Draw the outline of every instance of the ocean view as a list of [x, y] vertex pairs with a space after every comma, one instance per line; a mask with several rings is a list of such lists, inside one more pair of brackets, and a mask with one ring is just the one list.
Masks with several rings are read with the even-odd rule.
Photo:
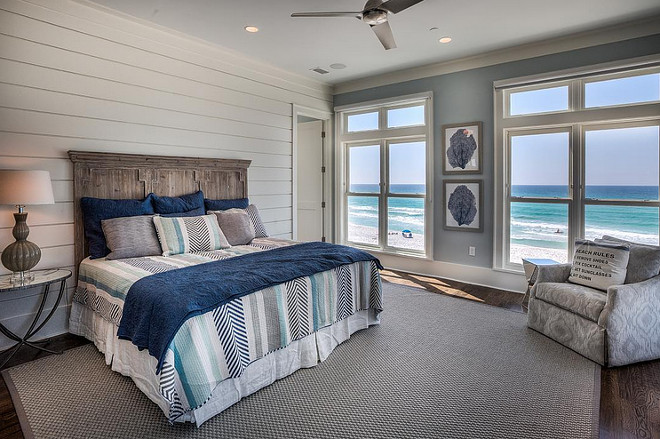
[[[388, 245], [409, 249], [424, 250], [424, 198], [407, 198], [391, 197], [388, 201]], [[348, 196], [348, 236], [350, 241], [371, 244], [378, 244], [378, 198], [379, 184], [352, 184], [351, 192], [374, 193], [374, 196]], [[425, 185], [405, 184], [391, 185], [390, 192], [398, 194], [425, 194]], [[410, 230], [413, 238], [405, 238], [402, 234], [402, 230]]]
[[[566, 262], [567, 258], [568, 205], [516, 202], [511, 204], [511, 262], [519, 262], [522, 257], [546, 257]], [[585, 237], [590, 240], [607, 234], [631, 241], [658, 245], [658, 233], [659, 213], [657, 208], [648, 207], [601, 206], [587, 205], [585, 209]], [[397, 247], [423, 249], [424, 215], [424, 199], [391, 197], [388, 201], [388, 231], [393, 234], [388, 236], [388, 243]], [[348, 198], [349, 241], [378, 244], [378, 185], [351, 185], [352, 192], [371, 193], [375, 196], [352, 196]], [[658, 199], [658, 186], [587, 186], [587, 198], [647, 200]], [[548, 198], [567, 197], [569, 186], [533, 185], [513, 185], [511, 195], [519, 197], [544, 197]], [[391, 185], [391, 192], [399, 194], [424, 193], [425, 185]], [[411, 230], [413, 238], [402, 238], [401, 230]]]

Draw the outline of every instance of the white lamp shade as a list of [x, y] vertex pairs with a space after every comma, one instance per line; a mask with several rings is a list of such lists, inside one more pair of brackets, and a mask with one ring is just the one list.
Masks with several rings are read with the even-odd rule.
[[19, 205], [54, 204], [54, 198], [49, 171], [33, 170], [4, 170], [0, 169], [0, 204], [11, 205]]

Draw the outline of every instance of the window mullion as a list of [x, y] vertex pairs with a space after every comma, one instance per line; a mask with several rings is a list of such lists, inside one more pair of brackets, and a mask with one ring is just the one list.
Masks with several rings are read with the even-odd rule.
[[[387, 153], [388, 145], [386, 140], [381, 140], [380, 145], [380, 154], [381, 168], [380, 179], [379, 218], [379, 246], [384, 249], [387, 243], [387, 192], [389, 192], [388, 177], [388, 172], [389, 172], [387, 160]], [[381, 108], [381, 113], [383, 112]]]

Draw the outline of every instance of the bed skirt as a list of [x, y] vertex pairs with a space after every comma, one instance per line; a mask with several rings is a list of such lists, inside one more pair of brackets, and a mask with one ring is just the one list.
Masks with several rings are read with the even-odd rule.
[[[355, 332], [381, 322], [373, 308], [361, 311], [296, 341], [249, 364], [238, 378], [229, 378], [219, 383], [204, 404], [178, 418], [176, 422], [194, 422], [198, 426], [247, 396], [300, 369], [313, 367], [327, 358], [337, 345], [345, 341]], [[106, 320], [90, 308], [74, 301], [71, 308], [70, 326], [69, 331], [74, 334], [82, 336], [93, 342], [100, 352], [105, 353], [105, 361], [113, 370], [131, 378], [142, 392], [160, 407], [167, 418], [170, 407], [159, 391], [159, 379], [155, 372], [157, 360], [148, 354], [147, 350], [140, 351], [130, 341], [117, 339], [117, 326]]]

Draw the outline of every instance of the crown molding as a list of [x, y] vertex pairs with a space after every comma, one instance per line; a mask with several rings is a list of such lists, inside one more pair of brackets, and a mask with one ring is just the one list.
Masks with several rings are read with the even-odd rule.
[[534, 42], [457, 59], [410, 68], [344, 82], [335, 85], [333, 91], [334, 95], [424, 78], [494, 65], [594, 46], [646, 36], [660, 33], [660, 15], [588, 31], [572, 34], [552, 39]]

